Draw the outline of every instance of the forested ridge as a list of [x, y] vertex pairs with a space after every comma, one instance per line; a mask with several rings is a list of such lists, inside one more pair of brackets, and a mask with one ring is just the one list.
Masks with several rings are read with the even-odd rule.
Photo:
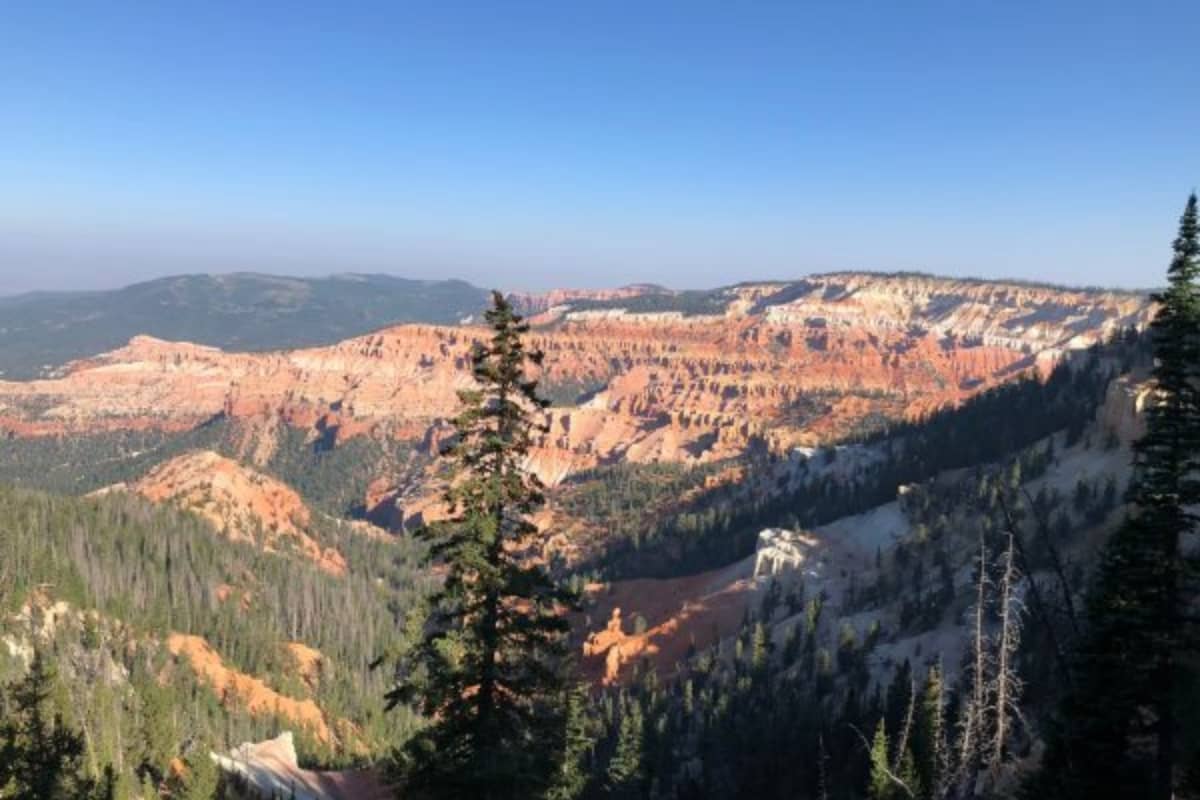
[[245, 439], [261, 435], [273, 436], [269, 459], [256, 468], [287, 483], [317, 509], [336, 517], [361, 517], [367, 485], [381, 473], [401, 475], [424, 464], [409, 441], [361, 435], [332, 446], [329, 441], [284, 424], [265, 435], [221, 414], [191, 430], [175, 433], [160, 431], [119, 431], [5, 440], [4, 457], [0, 462], [0, 483], [72, 494], [83, 494], [140, 478], [154, 466], [193, 449], [209, 449], [235, 459], [241, 457]]
[[[4, 564], [3, 613], [11, 619], [38, 617], [44, 605], [60, 602], [83, 616], [55, 632], [53, 647], [72, 666], [68, 676], [75, 687], [87, 667], [112, 659], [129, 680], [96, 682], [91, 695], [71, 711], [93, 729], [111, 730], [107, 745], [92, 756], [102, 762], [125, 764], [122, 781], [162, 772], [166, 763], [141, 764], [122, 749], [138, 739], [118, 732], [142, 724], [147, 686], [156, 674], [169, 678], [151, 693], [166, 693], [158, 702], [194, 711], [195, 719], [177, 721], [178, 739], [158, 743], [170, 759], [197, 741], [222, 749], [283, 727], [297, 727], [302, 750], [317, 764], [340, 764], [381, 753], [412, 730], [412, 718], [402, 713], [384, 714], [377, 701], [387, 682], [370, 669], [371, 661], [403, 639], [408, 614], [419, 608], [430, 585], [420, 547], [403, 540], [383, 542], [328, 524], [324, 535], [345, 554], [352, 568], [346, 577], [332, 577], [298, 559], [263, 552], [253, 544], [226, 542], [199, 517], [122, 494], [83, 499], [0, 487], [0, 563]], [[182, 659], [166, 672], [166, 640], [173, 632], [202, 636], [230, 668], [260, 679], [280, 693], [300, 699], [311, 697], [331, 724], [343, 718], [353, 724], [353, 734], [336, 741], [320, 741], [295, 720], [270, 720], [239, 710], [237, 697], [220, 698]], [[283, 645], [294, 640], [318, 650], [324, 660], [318, 684], [306, 685]], [[19, 650], [33, 645], [18, 622], [8, 623], [9, 639]]]
[[454, 323], [481, 310], [486, 302], [486, 291], [457, 280], [430, 281], [408, 280], [387, 275], [342, 275], [323, 278], [287, 277], [250, 273], [227, 275], [181, 275], [157, 279], [113, 290], [88, 292], [45, 292], [0, 298], [0, 375], [7, 379], [29, 379], [72, 360], [92, 356], [122, 346], [134, 335], [148, 335], [240, 350], [256, 350], [308, 346], [329, 343], [402, 322]]

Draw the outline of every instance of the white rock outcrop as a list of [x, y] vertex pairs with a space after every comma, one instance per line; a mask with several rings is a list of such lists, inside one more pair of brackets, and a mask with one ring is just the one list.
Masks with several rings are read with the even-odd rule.
[[1097, 413], [1097, 420], [1105, 429], [1112, 432], [1124, 443], [1130, 443], [1141, 437], [1145, 431], [1144, 411], [1153, 391], [1153, 386], [1149, 381], [1132, 379], [1128, 376], [1123, 376], [1111, 381], [1107, 389], [1105, 399]]
[[817, 543], [813, 537], [802, 532], [778, 528], [768, 528], [759, 533], [756, 548], [754, 577], [773, 576], [801, 570], [809, 550]]
[[384, 800], [393, 796], [378, 774], [363, 770], [351, 770], [336, 772], [315, 772], [299, 768], [292, 732], [284, 732], [276, 738], [257, 743], [245, 743], [231, 751], [228, 755], [212, 753], [211, 758], [223, 771], [239, 777], [246, 785], [247, 790], [264, 798], [293, 798], [297, 800]]

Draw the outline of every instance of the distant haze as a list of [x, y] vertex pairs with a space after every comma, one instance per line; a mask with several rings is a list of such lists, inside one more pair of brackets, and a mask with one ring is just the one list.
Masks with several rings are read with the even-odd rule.
[[503, 288], [600, 287], [649, 281], [681, 289], [846, 269], [899, 270], [1127, 287], [1161, 283], [1179, 210], [1200, 176], [1194, 59], [1200, 3], [762, 3], [442, 4], [339, 7], [212, 3], [188, 7], [80, 3], [68, 14], [48, 3], [5, 8], [0, 88], [5, 140], [0, 150], [0, 296], [35, 289], [112, 288], [163, 275], [247, 271], [300, 275], [379, 271], [410, 278], [455, 278]]

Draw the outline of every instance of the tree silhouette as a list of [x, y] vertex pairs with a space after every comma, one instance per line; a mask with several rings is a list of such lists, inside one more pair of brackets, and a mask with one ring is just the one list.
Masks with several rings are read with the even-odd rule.
[[529, 329], [498, 291], [485, 318], [492, 329], [489, 341], [475, 345], [471, 368], [477, 387], [459, 392], [463, 409], [453, 423], [458, 437], [447, 455], [453, 468], [445, 500], [453, 515], [446, 521], [424, 529], [433, 556], [445, 566], [445, 581], [435, 598], [426, 634], [410, 659], [400, 664], [402, 682], [387, 696], [391, 704], [416, 696], [433, 723], [410, 742], [402, 767], [408, 795], [492, 799], [537, 797], [546, 790], [558, 768], [562, 726], [563, 666], [567, 625], [562, 613], [568, 598], [530, 554], [539, 533], [528, 517], [544, 502], [540, 482], [522, 467], [536, 434], [542, 429], [542, 410], [546, 405], [527, 369], [541, 365], [542, 353], [526, 349], [522, 337]]
[[1189, 583], [1194, 585], [1195, 567], [1184, 554], [1183, 537], [1196, 529], [1192, 508], [1200, 498], [1197, 469], [1200, 464], [1200, 287], [1200, 232], [1197, 219], [1197, 200], [1193, 193], [1186, 204], [1168, 273], [1169, 287], [1156, 298], [1161, 305], [1151, 327], [1155, 364], [1153, 371], [1155, 390], [1146, 411], [1146, 433], [1136, 444], [1135, 472], [1130, 494], [1134, 509], [1105, 547], [1087, 610], [1088, 629], [1079, 651], [1073, 689], [1064, 700], [1060, 720], [1053, 726], [1043, 768], [1026, 787], [1029, 797], [1145, 797], [1154, 800], [1171, 800], [1180, 760], [1177, 714], [1185, 669], [1194, 671], [1194, 638], [1188, 634]]

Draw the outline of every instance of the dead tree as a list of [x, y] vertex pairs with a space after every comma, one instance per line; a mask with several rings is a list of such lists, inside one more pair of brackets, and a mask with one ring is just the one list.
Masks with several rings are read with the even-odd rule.
[[[1036, 520], [1035, 528], [1049, 557], [1061, 593], [1063, 606], [1072, 635], [1077, 639], [1079, 635], [1079, 617], [1076, 611], [1073, 586], [1066, 573], [1065, 565], [1060, 553], [1051, 536], [1048, 520], [1044, 514]], [[1029, 507], [1034, 508], [1034, 501], [1027, 488], [1024, 492]]]
[[910, 679], [910, 697], [899, 739], [894, 753], [892, 768], [894, 772], [900, 772], [903, 758], [909, 747], [909, 740], [914, 722], [917, 697], [915, 679]]
[[1021, 578], [1015, 562], [1016, 534], [1010, 529], [999, 586], [1000, 630], [996, 640], [995, 671], [989, 693], [992, 703], [988, 715], [993, 726], [988, 755], [989, 765], [994, 768], [1004, 761], [1008, 741], [1015, 722], [1020, 719], [1019, 701], [1023, 685], [1017, 673], [1015, 660], [1020, 641], [1021, 623], [1021, 602], [1015, 593]]
[[947, 738], [943, 672], [940, 663], [930, 667], [926, 687], [922, 699], [923, 715], [926, 721], [930, 752], [931, 766], [930, 784], [927, 788], [927, 796], [932, 800], [943, 800], [948, 794], [952, 779], [950, 762], [952, 756]]
[[829, 800], [828, 791], [827, 768], [828, 754], [825, 747], [823, 732], [819, 736], [818, 749], [819, 791], [818, 795], [821, 800]]
[[989, 651], [985, 626], [989, 581], [987, 567], [987, 551], [985, 539], [981, 530], [978, 565], [979, 571], [973, 628], [971, 673], [972, 677], [971, 695], [967, 698], [962, 714], [957, 752], [956, 783], [973, 776], [978, 770], [984, 735], [984, 718], [987, 711], [988, 667]]
[[[1049, 639], [1058, 672], [1065, 686], [1071, 687], [1072, 676], [1066, 653], [1049, 607], [1042, 596], [1038, 581], [1033, 576], [1032, 568], [1013, 514], [1002, 492], [999, 496], [1000, 505], [1005, 518], [1006, 528], [1012, 538], [1020, 568], [1028, 578], [1028, 588], [1032, 610]], [[1035, 522], [1035, 528], [1043, 538], [1043, 543], [1050, 555], [1058, 581], [1066, 602], [1066, 612], [1073, 633], [1078, 633], [1070, 585], [1067, 581], [1057, 549], [1049, 538], [1048, 527], [1044, 518], [1040, 516]], [[1031, 510], [1036, 510], [1036, 505], [1026, 489], [1025, 494]]]

